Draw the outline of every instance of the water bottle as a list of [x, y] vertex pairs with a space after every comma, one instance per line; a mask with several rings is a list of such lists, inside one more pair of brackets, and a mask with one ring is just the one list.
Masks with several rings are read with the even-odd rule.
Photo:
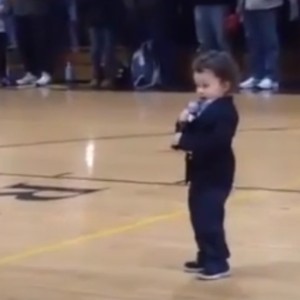
[[72, 64], [70, 61], [68, 61], [65, 68], [65, 81], [67, 85], [67, 86], [71, 87], [74, 83], [74, 72]]

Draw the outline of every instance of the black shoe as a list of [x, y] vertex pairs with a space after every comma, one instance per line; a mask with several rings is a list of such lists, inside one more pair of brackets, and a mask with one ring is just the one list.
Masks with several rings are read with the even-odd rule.
[[198, 273], [197, 278], [201, 280], [207, 280], [205, 281], [213, 280], [217, 280], [226, 278], [230, 276], [231, 275], [230, 270], [230, 268], [227, 262], [219, 265], [213, 265], [205, 267], [205, 269]]
[[197, 274], [197, 279], [202, 280], [208, 281], [224, 279], [231, 276], [230, 270], [229, 269], [228, 270], [221, 272], [212, 274], [214, 273], [209, 273], [204, 271]]
[[184, 264], [184, 268], [185, 272], [190, 273], [198, 273], [203, 271], [204, 269], [202, 264], [196, 261], [189, 261]]

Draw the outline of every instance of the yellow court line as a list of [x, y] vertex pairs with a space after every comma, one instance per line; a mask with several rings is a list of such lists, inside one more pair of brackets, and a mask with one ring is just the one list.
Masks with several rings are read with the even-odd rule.
[[[143, 218], [135, 222], [125, 225], [115, 227], [108, 229], [100, 230], [90, 234], [82, 235], [76, 238], [64, 240], [59, 242], [42, 246], [38, 246], [27, 250], [21, 251], [18, 253], [1, 257], [0, 258], [0, 267], [16, 263], [25, 259], [48, 253], [56, 252], [75, 245], [82, 244], [86, 243], [86, 242], [113, 236], [135, 230], [143, 228], [157, 223], [170, 220], [175, 219], [186, 214], [185, 210], [179, 210], [177, 211]], [[249, 197], [248, 192], [247, 195], [233, 195], [231, 200], [247, 200]], [[259, 192], [256, 198], [265, 197], [264, 193]]]
[[60, 242], [42, 246], [32, 248], [28, 250], [22, 251], [19, 253], [2, 257], [0, 257], [0, 266], [3, 266], [15, 263], [22, 260], [44, 254], [58, 251], [74, 245], [82, 244], [89, 241], [110, 237], [130, 231], [135, 230], [157, 223], [177, 218], [185, 214], [183, 210], [179, 211], [145, 218], [130, 224], [120, 226], [109, 229], [100, 230], [96, 232], [90, 234], [82, 235], [76, 238], [65, 240]]

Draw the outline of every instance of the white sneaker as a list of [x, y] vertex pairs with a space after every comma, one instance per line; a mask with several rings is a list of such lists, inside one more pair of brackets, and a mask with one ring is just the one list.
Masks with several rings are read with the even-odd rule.
[[278, 82], [276, 82], [274, 81], [269, 78], [265, 78], [261, 80], [257, 85], [258, 88], [265, 90], [277, 89], [279, 86]]
[[37, 79], [32, 73], [28, 72], [29, 73], [26, 73], [24, 77], [16, 81], [17, 85], [21, 86], [26, 85], [33, 85], [35, 84]]
[[52, 80], [52, 79], [49, 73], [45, 72], [43, 72], [41, 77], [36, 81], [36, 85], [39, 86], [45, 86], [50, 84]]
[[241, 85], [239, 85], [241, 89], [250, 89], [256, 87], [257, 81], [254, 77], [251, 77], [241, 83], [239, 84]]

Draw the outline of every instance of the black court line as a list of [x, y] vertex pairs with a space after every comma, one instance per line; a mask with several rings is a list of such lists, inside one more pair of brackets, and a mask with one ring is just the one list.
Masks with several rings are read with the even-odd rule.
[[[0, 172], [0, 176], [14, 177], [33, 178], [39, 179], [74, 180], [92, 182], [100, 182], [113, 183], [126, 184], [137, 185], [160, 186], [171, 186], [175, 187], [184, 186], [184, 181], [179, 181], [181, 180], [171, 182], [155, 181], [147, 181], [128, 179], [106, 178], [89, 177], [79, 176], [63, 176], [57, 177], [57, 175], [52, 176], [50, 175], [28, 174], [16, 173], [8, 173]], [[275, 188], [268, 187], [252, 186], [235, 186], [234, 189], [240, 191], [257, 191], [279, 193], [300, 194], [300, 189]]]
[[[295, 189], [277, 188], [262, 187], [248, 186], [236, 186], [235, 189], [239, 191], [260, 191], [264, 192], [281, 193], [287, 193], [296, 194], [300, 194], [300, 189]], [[300, 198], [299, 199], [300, 201]]]
[[62, 173], [52, 176], [55, 178], [60, 178], [65, 176], [73, 174], [70, 172], [64, 172], [66, 173]]
[[159, 137], [168, 136], [172, 134], [173, 133], [169, 132], [167, 133], [148, 133], [130, 134], [126, 135], [104, 136], [100, 136], [92, 138], [78, 138], [59, 140], [38, 141], [34, 142], [24, 143], [4, 144], [0, 145], [0, 149], [11, 148], [27, 147], [36, 146], [50, 145], [61, 144], [77, 143], [82, 142], [87, 142], [93, 140], [93, 141], [106, 140], [114, 140], [129, 139], [146, 138]]
[[281, 131], [287, 131], [300, 130], [300, 126], [297, 126], [293, 127], [276, 127], [258, 128], [248, 128], [242, 129], [237, 132], [239, 132], [243, 133], [244, 132], [264, 132]]
[[144, 181], [125, 179], [102, 178], [91, 177], [77, 176], [71, 176], [69, 175], [65, 176], [61, 176], [53, 175], [55, 176], [47, 175], [34, 174], [12, 173], [0, 172], [0, 176], [15, 177], [33, 178], [40, 179], [46, 179], [67, 180], [76, 180], [80, 181], [97, 182], [102, 182], [119, 183], [123, 184], [144, 185], [165, 186], [177, 186], [176, 182], [171, 182], [149, 181]]
[[[70, 139], [54, 140], [30, 142], [6, 144], [0, 144], [0, 149], [15, 148], [27, 147], [38, 146], [50, 145], [65, 144], [87, 142], [91, 140], [95, 141], [106, 140], [111, 140], [134, 139], [140, 139], [160, 137], [164, 137], [171, 136], [174, 132], [163, 132], [159, 133], [141, 133], [135, 134], [119, 135], [103, 136], [99, 136], [92, 138], [76, 138]], [[279, 131], [283, 131], [300, 130], [300, 127], [272, 127], [270, 128], [249, 128], [241, 129], [237, 132], [243, 133], [254, 132], [264, 132]]]

